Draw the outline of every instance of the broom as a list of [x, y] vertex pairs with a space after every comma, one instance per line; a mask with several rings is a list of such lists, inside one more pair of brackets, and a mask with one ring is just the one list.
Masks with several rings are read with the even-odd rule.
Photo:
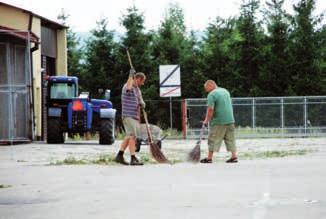
[[[170, 163], [170, 162], [165, 156], [162, 152], [158, 145], [154, 143], [151, 131], [149, 125], [146, 111], [145, 111], [143, 107], [142, 110], [144, 118], [146, 125], [146, 130], [147, 132], [150, 149], [150, 151], [152, 156], [157, 162], [162, 163]], [[126, 49], [129, 62], [131, 68], [134, 69], [131, 59], [128, 49]]]
[[199, 139], [196, 143], [196, 145], [188, 155], [188, 161], [195, 163], [198, 163], [200, 159], [201, 152], [200, 148], [201, 142], [203, 135], [203, 133], [205, 126], [203, 123], [201, 130], [200, 131], [200, 135]]
[[146, 125], [146, 129], [148, 137], [149, 144], [150, 146], [150, 151], [152, 156], [157, 162], [162, 163], [171, 163], [165, 156], [162, 152], [158, 145], [154, 143], [151, 131], [150, 130], [149, 124], [148, 122], [147, 115], [146, 111], [142, 108], [143, 114], [145, 121]]

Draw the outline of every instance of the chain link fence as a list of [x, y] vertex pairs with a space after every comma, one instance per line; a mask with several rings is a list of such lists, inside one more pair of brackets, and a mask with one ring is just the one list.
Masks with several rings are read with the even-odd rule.
[[[234, 114], [236, 125], [236, 134], [238, 138], [278, 137], [301, 137], [322, 136], [326, 136], [326, 96], [308, 96], [304, 97], [268, 97], [246, 98], [232, 98]], [[201, 121], [205, 118], [206, 110], [206, 99], [186, 99], [187, 118], [186, 133], [186, 138], [197, 138], [199, 134], [201, 126]], [[206, 130], [206, 136], [208, 131]]]

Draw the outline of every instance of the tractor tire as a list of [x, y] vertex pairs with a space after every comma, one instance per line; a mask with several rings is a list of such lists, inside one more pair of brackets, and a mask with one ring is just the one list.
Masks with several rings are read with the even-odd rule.
[[52, 119], [48, 119], [47, 124], [47, 143], [50, 144], [59, 144], [64, 143], [64, 135], [61, 129], [60, 119], [54, 119], [50, 118]]
[[101, 122], [101, 126], [99, 134], [99, 143], [102, 144], [111, 145], [114, 143], [115, 139], [113, 135], [114, 131], [114, 119], [102, 119]]

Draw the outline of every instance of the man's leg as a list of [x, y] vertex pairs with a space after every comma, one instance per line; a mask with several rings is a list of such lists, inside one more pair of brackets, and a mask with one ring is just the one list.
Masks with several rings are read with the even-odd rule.
[[128, 144], [131, 157], [130, 161], [130, 165], [144, 165], [136, 158], [135, 154], [136, 146], [136, 136], [138, 136], [139, 125], [139, 121], [136, 120], [131, 118], [126, 118], [125, 122], [128, 127], [130, 137], [129, 138]]
[[127, 148], [130, 140], [129, 141], [130, 137], [128, 136], [126, 136], [122, 142], [120, 146], [120, 148], [118, 154], [116, 156], [115, 161], [124, 165], [129, 165], [129, 163], [124, 160], [124, 155], [123, 157], [125, 149]]
[[129, 142], [129, 149], [131, 157], [130, 165], [142, 165], [144, 164], [140, 162], [135, 155], [136, 154], [135, 149], [136, 151], [136, 145], [135, 147], [136, 142], [136, 138], [137, 137], [134, 136], [130, 137]]
[[231, 158], [226, 161], [226, 162], [231, 163], [238, 162], [237, 157], [237, 153], [235, 139], [235, 128], [234, 124], [231, 124], [227, 126], [227, 130], [224, 139], [227, 150], [227, 151], [231, 152]]
[[136, 137], [134, 136], [130, 136], [128, 144], [129, 146], [130, 155], [135, 155], [135, 141]]
[[216, 151], [218, 152], [221, 146], [224, 134], [225, 134], [225, 126], [221, 125], [217, 125], [215, 126], [211, 126], [210, 129], [208, 139], [208, 154], [207, 158], [202, 159], [201, 162], [202, 163], [212, 163], [213, 157], [214, 152]]
[[126, 135], [120, 146], [118, 154], [116, 156], [115, 161], [124, 165], [128, 165], [130, 164], [126, 162], [123, 155], [124, 155], [124, 151], [125, 151], [129, 144], [130, 138], [130, 127], [127, 121], [126, 122], [126, 118], [124, 118], [122, 119], [126, 134]]
[[120, 151], [125, 151], [129, 144], [130, 138], [130, 136], [126, 136], [120, 145]]

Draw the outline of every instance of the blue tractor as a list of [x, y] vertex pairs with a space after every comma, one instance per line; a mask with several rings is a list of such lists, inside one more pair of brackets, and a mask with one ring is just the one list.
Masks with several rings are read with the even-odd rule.
[[114, 134], [116, 110], [112, 108], [112, 103], [109, 101], [110, 97], [110, 90], [105, 91], [105, 100], [95, 99], [90, 99], [89, 93], [83, 93], [78, 96], [78, 78], [70, 76], [50, 76], [47, 80], [47, 99], [46, 103], [47, 109], [47, 143], [51, 144], [64, 143], [66, 132], [70, 136], [77, 134], [83, 135], [87, 132], [99, 132], [99, 143], [111, 145], [115, 140]]

